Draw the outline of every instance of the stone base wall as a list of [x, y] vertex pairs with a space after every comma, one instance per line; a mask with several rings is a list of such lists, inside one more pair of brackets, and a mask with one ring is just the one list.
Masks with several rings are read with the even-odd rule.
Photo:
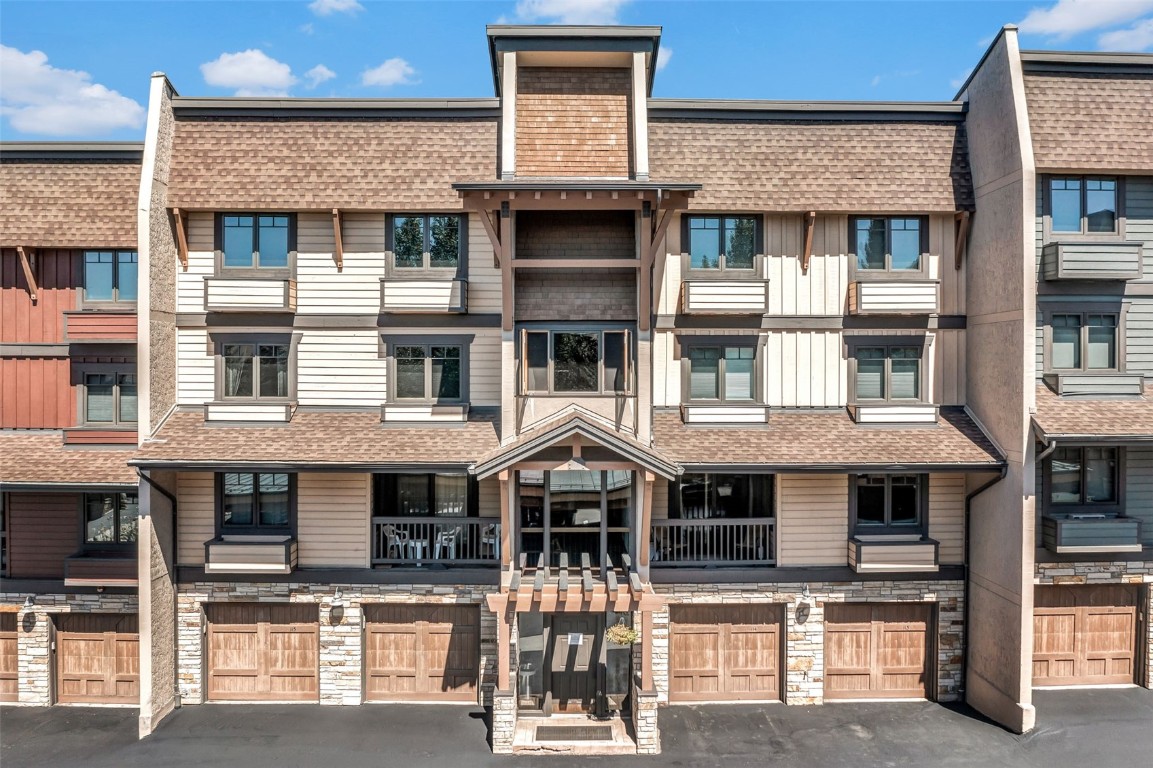
[[[178, 681], [183, 705], [205, 702], [207, 665], [204, 604], [215, 602], [285, 602], [318, 604], [320, 615], [319, 635], [320, 649], [320, 703], [331, 705], [360, 705], [363, 701], [363, 603], [386, 603], [420, 605], [457, 604], [480, 606], [480, 680], [478, 704], [492, 706], [492, 692], [495, 684], [497, 643], [495, 615], [487, 609], [483, 598], [491, 588], [475, 586], [431, 585], [375, 585], [284, 583], [225, 583], [198, 582], [178, 585]], [[337, 589], [341, 591], [343, 606], [335, 615], [331, 604]]]
[[[1141, 592], [1138, 614], [1153, 618], [1153, 560], [1140, 561], [1036, 563], [1035, 568], [1034, 584], [1039, 586], [1054, 585], [1077, 585], [1130, 584], [1145, 585]], [[1148, 688], [1153, 689], [1153, 621], [1147, 618], [1144, 622], [1138, 621], [1138, 631], [1143, 633], [1143, 640], [1146, 645], [1144, 653], [1139, 654], [1145, 668], [1138, 671], [1138, 682]]]
[[[963, 694], [962, 672], [965, 636], [964, 629], [964, 584], [960, 581], [897, 581], [667, 585], [654, 585], [654, 590], [667, 599], [669, 605], [771, 603], [785, 605], [785, 624], [782, 640], [785, 644], [784, 701], [789, 704], [821, 704], [824, 699], [824, 606], [828, 603], [861, 602], [904, 602], [935, 603], [937, 608], [936, 661], [936, 701], [959, 701]], [[658, 701], [667, 704], [669, 681], [669, 611], [667, 607], [653, 614], [653, 674]]]
[[516, 708], [516, 693], [514, 689], [509, 691], [494, 691], [492, 695], [492, 724], [491, 729], [492, 749], [495, 754], [512, 754], [517, 717]]
[[[127, 614], [138, 613], [138, 602], [135, 594], [40, 594], [20, 592], [0, 592], [0, 605], [17, 608], [17, 623], [19, 704], [47, 706], [52, 704], [52, 655], [50, 649], [52, 620], [53, 614], [74, 613], [106, 613]], [[31, 596], [35, 604], [27, 610], [23, 607], [25, 600]]]
[[659, 697], [657, 691], [643, 691], [638, 688], [634, 688], [633, 695], [633, 721], [638, 754], [654, 755], [661, 753], [660, 734], [658, 723], [658, 715]]

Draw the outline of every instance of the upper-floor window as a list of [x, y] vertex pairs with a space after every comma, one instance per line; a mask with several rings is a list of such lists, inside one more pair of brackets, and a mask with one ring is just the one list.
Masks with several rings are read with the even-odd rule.
[[1050, 368], [1054, 370], [1106, 371], [1118, 369], [1118, 357], [1119, 319], [1117, 314], [1076, 313], [1056, 313], [1051, 316]]
[[289, 367], [290, 349], [289, 343], [226, 343], [221, 344], [222, 372], [223, 378], [219, 394], [225, 398], [270, 399], [290, 397]]
[[413, 399], [417, 400], [458, 401], [463, 398], [463, 360], [462, 347], [458, 345], [430, 344], [404, 344], [395, 346], [395, 398], [399, 400]]
[[1047, 460], [1046, 468], [1049, 479], [1049, 500], [1051, 505], [1087, 506], [1092, 505], [1114, 505], [1119, 502], [1120, 470], [1119, 449], [1115, 447], [1058, 447]]
[[926, 220], [922, 217], [859, 217], [850, 219], [851, 234], [858, 271], [914, 272], [923, 270], [923, 255], [928, 249]]
[[854, 392], [856, 402], [879, 401], [919, 401], [923, 400], [921, 366], [924, 347], [910, 345], [869, 345], [855, 347], [852, 359], [855, 364], [855, 379]]
[[685, 473], [675, 484], [677, 488], [671, 499], [673, 503], [670, 516], [676, 518], [691, 519], [774, 517], [773, 491], [775, 478], [769, 474], [737, 474]]
[[389, 240], [387, 247], [393, 253], [393, 266], [397, 269], [458, 269], [462, 253], [462, 217], [457, 215], [405, 214], [392, 216], [388, 232]]
[[471, 488], [473, 481], [465, 474], [442, 473], [428, 474], [381, 473], [374, 475], [374, 512], [381, 516], [447, 517], [476, 516], [477, 509]]
[[688, 351], [688, 401], [752, 402], [757, 400], [755, 367], [756, 349], [753, 345], [727, 346], [691, 346]]
[[751, 216], [695, 215], [686, 215], [682, 235], [688, 247], [690, 269], [754, 270], [755, 257], [758, 252], [760, 222], [758, 217]]
[[124, 544], [137, 541], [138, 528], [138, 495], [133, 493], [84, 494], [84, 540], [86, 545]]
[[1090, 234], [1113, 233], [1117, 231], [1118, 213], [1118, 179], [1075, 176], [1071, 177], [1051, 177], [1048, 183], [1051, 230], [1053, 234]]
[[114, 426], [124, 424], [135, 424], [137, 420], [137, 381], [135, 373], [112, 370], [95, 372], [87, 371], [83, 373], [83, 422], [87, 424]]
[[83, 255], [84, 261], [84, 299], [88, 302], [135, 302], [137, 297], [138, 256], [136, 251], [85, 251]]
[[217, 215], [217, 237], [220, 267], [224, 270], [257, 270], [261, 273], [277, 271], [288, 272], [291, 268], [296, 245], [296, 218], [294, 214], [280, 213], [231, 213]]
[[288, 532], [292, 523], [292, 512], [295, 501], [295, 475], [284, 473], [262, 473], [221, 473], [217, 475], [219, 520], [221, 528], [224, 532], [247, 531], [274, 533]]
[[925, 520], [925, 475], [901, 475], [869, 474], [851, 476], [854, 487], [851, 497], [854, 513], [856, 534], [895, 532], [914, 532], [923, 528]]
[[628, 369], [631, 353], [628, 330], [573, 330], [541, 331], [527, 329], [522, 331], [522, 391], [537, 393], [585, 393], [590, 394], [627, 392], [629, 388], [629, 374]]

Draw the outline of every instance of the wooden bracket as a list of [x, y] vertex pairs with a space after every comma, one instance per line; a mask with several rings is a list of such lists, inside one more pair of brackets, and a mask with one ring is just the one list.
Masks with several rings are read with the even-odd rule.
[[500, 268], [502, 260], [502, 246], [500, 237], [497, 231], [497, 226], [492, 220], [489, 211], [482, 209], [478, 211], [481, 222], [489, 238], [494, 250], [494, 268]]
[[959, 271], [962, 267], [964, 252], [966, 248], [971, 216], [969, 211], [960, 211], [955, 213], [956, 230], [955, 235], [955, 269]]
[[333, 208], [332, 212], [334, 239], [334, 259], [338, 273], [343, 271], [343, 255], [342, 232], [342, 217], [339, 209]]
[[183, 213], [180, 208], [173, 208], [173, 212], [176, 228], [178, 252], [178, 257], [185, 273], [188, 269], [188, 248], [185, 224]]
[[664, 209], [661, 214], [652, 235], [649, 258], [650, 263], [654, 262], [658, 257], [658, 252], [664, 242], [668, 228], [672, 218], [673, 213], [673, 209]]
[[816, 211], [807, 211], [804, 216], [804, 242], [801, 257], [801, 266], [803, 274], [807, 274], [810, 265], [810, 261], [812, 253], [816, 214]]
[[34, 259], [34, 253], [28, 253], [32, 250], [30, 247], [26, 250], [24, 246], [17, 246], [16, 248], [27, 284], [31, 300], [33, 303], [37, 302], [39, 291], [31, 259]]

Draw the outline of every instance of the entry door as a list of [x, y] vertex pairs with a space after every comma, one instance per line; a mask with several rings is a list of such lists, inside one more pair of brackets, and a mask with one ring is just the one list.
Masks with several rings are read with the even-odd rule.
[[552, 620], [549, 668], [550, 672], [550, 688], [554, 712], [593, 712], [596, 708], [597, 679], [601, 649], [602, 616], [598, 614], [576, 613], [572, 614], [554, 614]]

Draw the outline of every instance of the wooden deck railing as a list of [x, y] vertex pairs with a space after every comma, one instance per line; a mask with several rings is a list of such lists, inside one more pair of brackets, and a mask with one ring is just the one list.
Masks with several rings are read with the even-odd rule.
[[676, 519], [652, 521], [652, 567], [760, 566], [775, 565], [775, 518], [748, 518], [744, 519]]
[[500, 558], [500, 524], [491, 519], [479, 518], [446, 518], [372, 517], [373, 552], [371, 561], [373, 565], [400, 564], [498, 565]]

